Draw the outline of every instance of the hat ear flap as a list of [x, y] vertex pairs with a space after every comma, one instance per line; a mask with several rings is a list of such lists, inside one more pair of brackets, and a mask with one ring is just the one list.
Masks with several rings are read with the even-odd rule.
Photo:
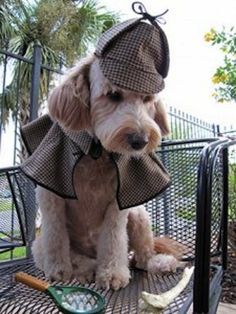
[[90, 58], [89, 60], [76, 68], [70, 76], [60, 85], [54, 89], [49, 97], [48, 103], [50, 116], [59, 122], [66, 128], [70, 130], [82, 130], [90, 128], [91, 124], [90, 117], [90, 111], [89, 102], [90, 98], [89, 81], [89, 72], [90, 66], [93, 60]]
[[167, 136], [170, 132], [170, 128], [168, 120], [168, 115], [166, 111], [165, 106], [159, 97], [155, 102], [155, 115], [154, 119], [155, 121], [158, 125], [161, 131], [162, 136]]

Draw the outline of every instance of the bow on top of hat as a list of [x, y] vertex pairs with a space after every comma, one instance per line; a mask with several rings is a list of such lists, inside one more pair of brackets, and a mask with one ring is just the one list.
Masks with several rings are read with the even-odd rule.
[[[145, 7], [139, 2], [134, 2], [132, 6], [135, 12], [143, 16], [138, 19], [131, 19], [114, 26], [104, 33], [103, 33], [98, 42], [95, 54], [99, 59], [101, 68], [104, 76], [117, 86], [137, 92], [149, 94], [160, 92], [164, 87], [164, 78], [167, 76], [169, 68], [169, 48], [167, 39], [165, 34], [158, 23], [163, 20], [162, 16], [168, 11], [156, 16], [152, 16], [146, 12]], [[134, 7], [138, 6], [139, 11]], [[149, 23], [144, 22], [149, 21]]]
[[[132, 19], [114, 26], [102, 35], [98, 43], [95, 53], [99, 60], [102, 71], [105, 77], [118, 86], [138, 92], [152, 94], [157, 92], [164, 88], [163, 80], [167, 75], [169, 64], [169, 52], [166, 36], [155, 20], [161, 16], [152, 17], [142, 9], [142, 17], [138, 19]], [[89, 155], [96, 160], [104, 149], [86, 130], [77, 132], [65, 130], [58, 122], [52, 121], [48, 115], [43, 116], [22, 128], [22, 137], [31, 156], [21, 166], [22, 171], [37, 183], [65, 198], [80, 198], [76, 195], [73, 183], [73, 177], [75, 166], [84, 156]], [[117, 202], [120, 209], [128, 208], [145, 202], [153, 198], [167, 188], [170, 182], [169, 175], [155, 154], [144, 154], [138, 158], [107, 152], [116, 169], [117, 177]], [[147, 18], [152, 24], [144, 23]]]

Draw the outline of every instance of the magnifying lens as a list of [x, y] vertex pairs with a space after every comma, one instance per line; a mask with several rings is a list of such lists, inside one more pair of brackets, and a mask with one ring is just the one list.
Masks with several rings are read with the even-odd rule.
[[47, 282], [27, 274], [23, 272], [19, 272], [15, 274], [15, 280], [19, 282], [23, 283], [34, 289], [47, 293], [51, 297], [62, 312], [68, 314], [100, 314], [104, 313], [105, 307], [105, 299], [101, 295], [94, 291], [88, 288], [81, 287], [63, 286], [52, 286]]

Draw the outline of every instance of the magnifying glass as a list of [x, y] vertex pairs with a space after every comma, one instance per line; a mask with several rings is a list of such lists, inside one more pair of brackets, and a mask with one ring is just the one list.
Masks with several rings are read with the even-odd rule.
[[27, 274], [23, 272], [19, 272], [15, 274], [15, 280], [19, 282], [23, 283], [34, 289], [47, 293], [53, 300], [62, 312], [68, 314], [100, 314], [104, 313], [105, 307], [105, 299], [101, 295], [94, 291], [88, 288], [81, 287], [63, 286], [52, 286], [47, 282]]

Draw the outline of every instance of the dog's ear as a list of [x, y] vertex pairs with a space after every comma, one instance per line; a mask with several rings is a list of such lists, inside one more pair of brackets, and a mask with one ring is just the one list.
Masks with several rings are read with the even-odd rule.
[[162, 135], [163, 136], [167, 136], [170, 132], [170, 128], [168, 120], [168, 116], [166, 111], [165, 106], [161, 100], [160, 97], [157, 97], [155, 103], [155, 115], [154, 119], [160, 128]]
[[90, 117], [90, 109], [89, 102], [90, 98], [89, 83], [89, 72], [90, 66], [93, 60], [92, 57], [85, 62], [77, 67], [68, 77], [63, 83], [54, 89], [49, 97], [48, 103], [49, 111], [50, 115], [56, 120], [60, 122], [65, 128], [72, 130], [80, 130], [87, 129], [91, 126]]

